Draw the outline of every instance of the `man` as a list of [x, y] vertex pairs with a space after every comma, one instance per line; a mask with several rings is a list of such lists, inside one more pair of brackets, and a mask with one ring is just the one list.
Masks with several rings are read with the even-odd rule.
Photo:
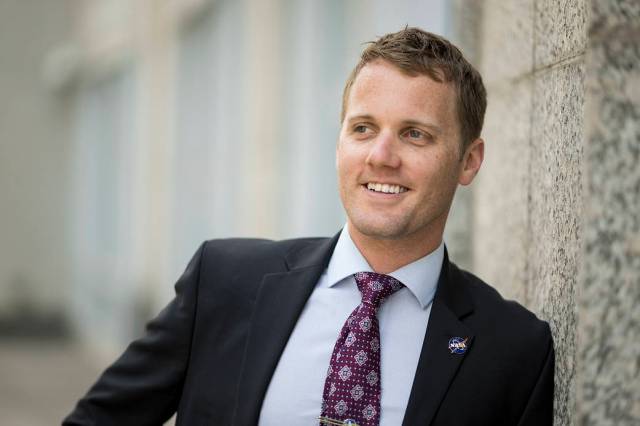
[[554, 352], [549, 326], [516, 303], [503, 300], [491, 287], [449, 262], [442, 238], [447, 217], [457, 185], [470, 185], [481, 165], [485, 146], [480, 134], [487, 99], [480, 75], [447, 40], [419, 29], [410, 28], [382, 37], [367, 47], [345, 86], [337, 160], [340, 195], [348, 217], [347, 226], [332, 239], [304, 239], [275, 242], [263, 240], [206, 241], [200, 248], [176, 285], [176, 298], [149, 325], [145, 336], [132, 344], [79, 403], [64, 424], [159, 425], [177, 411], [178, 425], [278, 425], [357, 424], [362, 426], [433, 425], [547, 425], [552, 423]]

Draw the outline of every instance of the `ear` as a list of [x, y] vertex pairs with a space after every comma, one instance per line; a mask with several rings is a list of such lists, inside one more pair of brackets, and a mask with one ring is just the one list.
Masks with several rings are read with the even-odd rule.
[[473, 180], [480, 168], [483, 161], [484, 153], [484, 142], [481, 138], [477, 138], [472, 143], [468, 145], [463, 156], [462, 163], [462, 168], [459, 177], [459, 183], [462, 185], [469, 185]]

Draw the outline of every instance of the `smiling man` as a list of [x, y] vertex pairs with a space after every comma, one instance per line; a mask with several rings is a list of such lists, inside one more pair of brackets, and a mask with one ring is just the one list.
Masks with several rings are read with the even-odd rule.
[[[416, 70], [404, 70], [385, 58], [385, 50], [371, 46], [365, 54], [368, 61], [357, 72], [347, 88], [337, 158], [341, 199], [347, 212], [350, 237], [376, 272], [388, 273], [435, 250], [440, 244], [450, 206], [457, 186], [470, 184], [482, 164], [484, 144], [478, 134], [462, 136], [457, 113], [457, 89], [452, 83], [444, 83], [444, 70], [432, 69], [438, 81], [427, 75], [424, 63], [415, 65]], [[467, 100], [479, 104], [484, 111], [485, 99], [481, 98]]]
[[406, 28], [369, 44], [348, 80], [343, 95], [342, 124], [336, 154], [340, 195], [348, 218], [346, 227], [331, 239], [205, 241], [176, 285], [176, 297], [148, 327], [146, 336], [130, 345], [126, 352], [107, 370], [64, 422], [68, 424], [158, 425], [178, 410], [177, 424], [250, 425], [358, 425], [362, 426], [433, 425], [552, 425], [554, 354], [549, 326], [517, 303], [503, 300], [493, 288], [449, 262], [442, 236], [456, 187], [471, 184], [482, 163], [485, 147], [480, 135], [487, 99], [480, 75], [448, 40], [416, 28]]

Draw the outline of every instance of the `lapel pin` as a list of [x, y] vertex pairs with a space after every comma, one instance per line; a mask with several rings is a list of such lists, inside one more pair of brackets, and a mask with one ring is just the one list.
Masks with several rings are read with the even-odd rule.
[[453, 337], [449, 340], [448, 347], [452, 354], [463, 354], [467, 351], [468, 347], [467, 343], [468, 337], [463, 339], [462, 337]]

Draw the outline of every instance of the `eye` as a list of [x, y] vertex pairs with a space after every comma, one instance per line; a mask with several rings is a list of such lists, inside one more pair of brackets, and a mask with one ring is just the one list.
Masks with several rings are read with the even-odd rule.
[[419, 139], [424, 137], [425, 135], [420, 131], [416, 129], [409, 129], [406, 133], [406, 135], [410, 138], [415, 139]]
[[354, 138], [360, 140], [364, 140], [368, 139], [375, 133], [374, 128], [370, 125], [366, 123], [360, 124], [354, 124], [351, 128], [351, 133]]
[[431, 135], [420, 130], [415, 128], [410, 128], [405, 131], [402, 135], [403, 137], [407, 138], [413, 142], [418, 142], [423, 143], [428, 141], [432, 139]]

